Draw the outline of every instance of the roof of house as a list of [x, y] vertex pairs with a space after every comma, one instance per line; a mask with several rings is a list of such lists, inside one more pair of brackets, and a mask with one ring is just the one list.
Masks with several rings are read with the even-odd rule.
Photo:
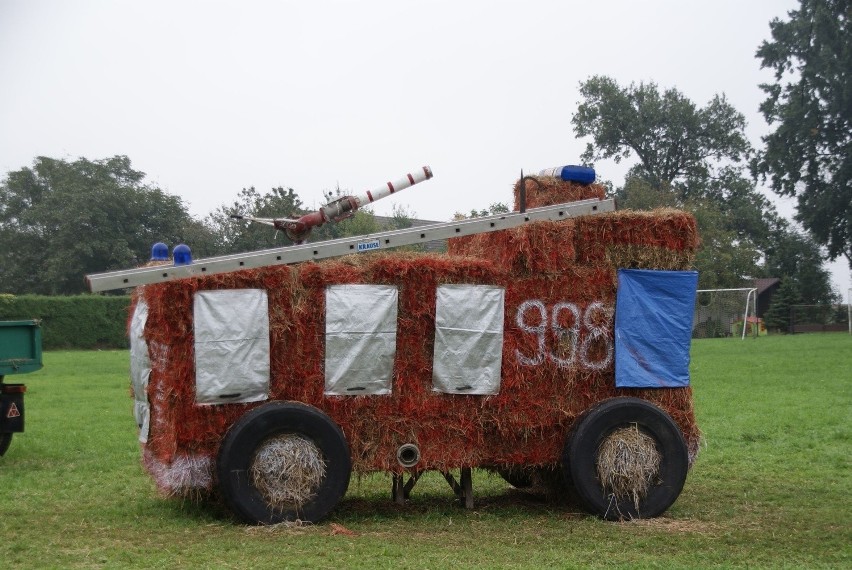
[[754, 285], [757, 289], [758, 295], [762, 294], [762, 293], [780, 283], [780, 278], [761, 278], [754, 280]]

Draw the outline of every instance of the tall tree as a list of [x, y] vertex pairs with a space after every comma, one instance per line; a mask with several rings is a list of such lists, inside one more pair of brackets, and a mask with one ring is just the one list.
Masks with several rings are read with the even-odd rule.
[[608, 77], [595, 76], [581, 83], [580, 90], [584, 98], [572, 120], [576, 135], [593, 137], [582, 158], [587, 161], [611, 157], [619, 161], [635, 154], [638, 161], [630, 170], [623, 186], [614, 192], [621, 208], [645, 209], [664, 207], [675, 207], [694, 212], [703, 242], [695, 263], [700, 273], [700, 286], [705, 288], [742, 286], [744, 280], [759, 273], [759, 261], [773, 220], [774, 209], [758, 192], [737, 163], [745, 160], [751, 149], [744, 133], [745, 119], [721, 96], [716, 96], [702, 109], [674, 88], [662, 91], [653, 83], [631, 84], [624, 88]]
[[634, 153], [638, 158], [642, 176], [656, 187], [670, 186], [677, 180], [689, 178], [706, 178], [715, 162], [725, 159], [738, 162], [749, 154], [750, 146], [744, 134], [745, 118], [727, 102], [724, 95], [716, 95], [704, 108], [700, 108], [673, 87], [662, 92], [654, 82], [633, 84], [623, 88], [607, 76], [594, 76], [579, 85], [583, 100], [571, 120], [578, 137], [592, 136], [594, 143], [589, 143], [582, 157], [585, 162], [611, 158], [618, 162]]
[[751, 239], [738, 240], [730, 215], [721, 209], [713, 202], [703, 199], [696, 199], [685, 205], [684, 209], [692, 212], [696, 219], [701, 244], [696, 255], [695, 267], [699, 272], [699, 287], [703, 289], [741, 287], [749, 280], [760, 273], [759, 263], [761, 252]]
[[776, 330], [784, 333], [789, 332], [790, 324], [790, 313], [792, 305], [797, 305], [803, 302], [798, 286], [793, 280], [787, 279], [783, 279], [779, 288], [773, 296], [771, 305], [764, 316], [766, 327], [771, 330]]
[[44, 157], [36, 158], [32, 167], [10, 172], [0, 185], [0, 292], [52, 294], [72, 294], [86, 291], [84, 274], [139, 265], [149, 260], [152, 244], [160, 240], [174, 245], [183, 240], [183, 232], [191, 220], [181, 199], [143, 183], [144, 173], [134, 170], [126, 155], [92, 161], [82, 158], [72, 162]]
[[775, 83], [759, 85], [768, 94], [760, 109], [773, 131], [762, 139], [766, 145], [754, 163], [755, 173], [771, 179], [771, 186], [778, 194], [797, 197], [797, 218], [821, 245], [826, 246], [830, 259], [845, 255], [852, 269], [852, 84], [850, 78], [852, 63], [852, 5], [849, 0], [801, 0], [799, 9], [788, 13], [789, 21], [773, 20], [769, 23], [772, 39], [761, 44], [756, 55], [763, 67], [775, 70]]
[[828, 304], [838, 302], [838, 295], [832, 289], [829, 272], [823, 267], [820, 246], [808, 235], [798, 232], [787, 224], [777, 226], [772, 232], [772, 238], [765, 252], [764, 274], [768, 277], [777, 277], [794, 285], [798, 292], [800, 304]]
[[[639, 160], [628, 173], [624, 186], [614, 191], [620, 207], [647, 209], [658, 207], [677, 207], [695, 214], [702, 241], [696, 260], [702, 288], [742, 287], [749, 279], [761, 276], [779, 276], [806, 287], [822, 302], [830, 302], [832, 298], [829, 276], [818, 256], [791, 237], [795, 235], [768, 200], [756, 189], [754, 180], [744, 175], [745, 163], [751, 151], [744, 133], [745, 119], [721, 96], [715, 96], [706, 107], [700, 109], [674, 88], [662, 91], [653, 83], [622, 87], [608, 77], [593, 77], [580, 85], [584, 98], [572, 120], [576, 134], [594, 138], [582, 158], [587, 161], [603, 158], [625, 159], [635, 153]], [[785, 255], [800, 258], [786, 260]]]

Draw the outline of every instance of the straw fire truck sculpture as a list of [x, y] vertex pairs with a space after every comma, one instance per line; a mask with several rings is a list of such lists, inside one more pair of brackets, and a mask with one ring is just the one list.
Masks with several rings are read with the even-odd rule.
[[[289, 520], [318, 521], [330, 513], [346, 493], [351, 473], [389, 472], [394, 500], [403, 503], [424, 471], [441, 471], [466, 507], [473, 507], [472, 468], [492, 469], [516, 487], [574, 488], [584, 508], [607, 519], [656, 517], [678, 498], [699, 445], [688, 372], [690, 331], [697, 276], [691, 268], [698, 242], [693, 216], [676, 210], [616, 211], [600, 185], [573, 176], [584, 171], [565, 167], [543, 176], [522, 177], [515, 185], [515, 211], [511, 213], [256, 252], [87, 276], [93, 291], [135, 287], [130, 325], [131, 371], [143, 464], [165, 494], [183, 497], [220, 496], [234, 513], [247, 522], [269, 524]], [[366, 203], [432, 177], [426, 168], [361, 195], [344, 197], [301, 219], [263, 219], [301, 243], [312, 227], [342, 219]], [[447, 254], [384, 251], [389, 248], [448, 239]]]

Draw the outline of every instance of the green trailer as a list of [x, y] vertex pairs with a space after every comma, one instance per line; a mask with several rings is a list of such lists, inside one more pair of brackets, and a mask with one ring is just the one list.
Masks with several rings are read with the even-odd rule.
[[5, 376], [34, 372], [42, 367], [42, 343], [40, 323], [36, 320], [18, 320], [16, 321], [0, 321], [0, 456], [4, 455], [10, 444], [13, 433], [24, 431], [24, 396], [27, 387], [21, 383], [5, 383]]

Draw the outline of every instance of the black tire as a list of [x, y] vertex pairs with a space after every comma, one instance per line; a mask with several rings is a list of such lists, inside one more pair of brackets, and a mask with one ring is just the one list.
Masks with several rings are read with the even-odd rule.
[[[239, 419], [227, 433], [220, 448], [217, 460], [218, 487], [227, 505], [239, 517], [250, 524], [274, 524], [286, 521], [318, 522], [331, 512], [346, 492], [351, 474], [351, 458], [349, 448], [342, 431], [326, 414], [311, 406], [294, 402], [270, 402], [252, 410]], [[288, 435], [296, 436], [311, 443], [321, 456], [325, 469], [310, 499], [297, 506], [271, 506], [253, 481], [250, 470], [258, 450], [274, 438]]]
[[0, 456], [3, 456], [8, 449], [11, 443], [13, 433], [0, 433]]
[[[562, 462], [565, 473], [569, 475], [580, 502], [588, 511], [608, 520], [617, 520], [656, 517], [666, 511], [678, 497], [684, 485], [688, 469], [688, 452], [682, 433], [677, 425], [667, 413], [647, 401], [631, 397], [621, 397], [607, 400], [593, 409], [579, 420], [564, 448]], [[659, 462], [655, 477], [647, 490], [638, 501], [638, 509], [634, 499], [629, 497], [618, 497], [606, 490], [598, 477], [597, 468], [599, 449], [604, 440], [616, 430], [635, 425], [641, 433], [651, 437], [659, 455]]]

